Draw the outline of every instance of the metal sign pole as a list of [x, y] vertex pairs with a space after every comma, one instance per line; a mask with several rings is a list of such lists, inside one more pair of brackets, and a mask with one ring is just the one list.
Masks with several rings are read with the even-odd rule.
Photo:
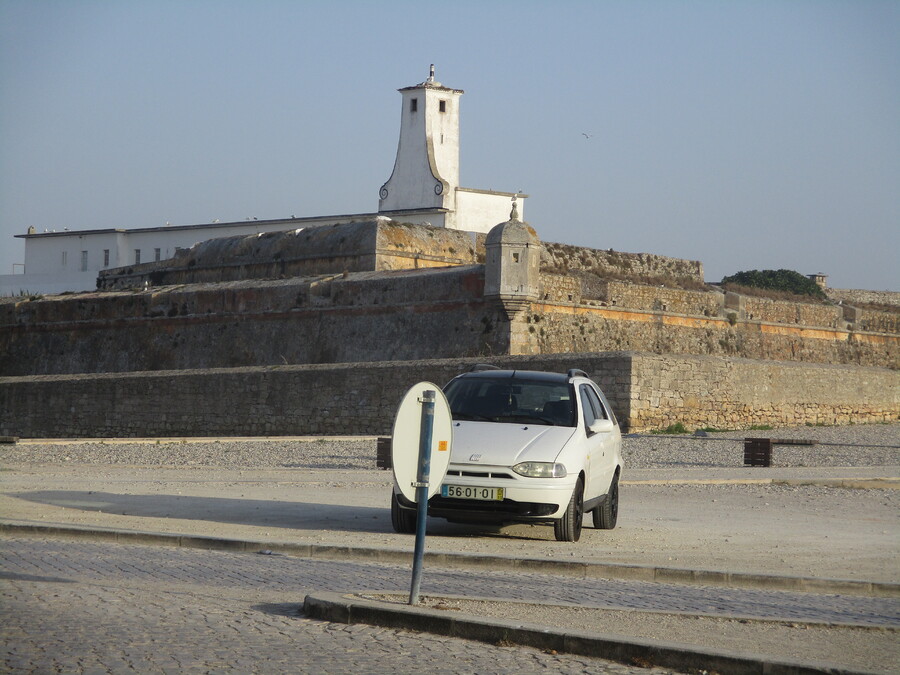
[[429, 478], [435, 401], [435, 391], [431, 390], [423, 391], [420, 429], [419, 462], [416, 484], [417, 520], [412, 579], [409, 604], [414, 605], [418, 603], [424, 554], [426, 527]]

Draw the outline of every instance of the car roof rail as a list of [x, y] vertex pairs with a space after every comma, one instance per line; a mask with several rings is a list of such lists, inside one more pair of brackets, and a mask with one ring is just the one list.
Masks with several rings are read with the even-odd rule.
[[490, 370], [499, 370], [499, 367], [494, 365], [488, 364], [479, 363], [472, 366], [469, 370], [469, 372], [478, 372]]
[[588, 374], [584, 370], [572, 368], [567, 371], [567, 377], [571, 378], [579, 376], [582, 377], [589, 378]]

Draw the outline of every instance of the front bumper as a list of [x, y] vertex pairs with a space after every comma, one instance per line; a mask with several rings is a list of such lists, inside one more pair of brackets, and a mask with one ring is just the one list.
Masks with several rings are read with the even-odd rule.
[[[568, 505], [578, 476], [572, 475], [556, 479], [542, 479], [520, 476], [507, 467], [491, 467], [459, 465], [451, 465], [441, 484], [464, 486], [503, 488], [505, 498], [501, 501], [491, 501], [442, 497], [439, 493], [429, 500], [428, 514], [455, 522], [475, 522], [494, 523], [517, 522], [548, 522], [561, 518]], [[399, 505], [408, 508], [415, 508], [415, 504], [398, 495]]]

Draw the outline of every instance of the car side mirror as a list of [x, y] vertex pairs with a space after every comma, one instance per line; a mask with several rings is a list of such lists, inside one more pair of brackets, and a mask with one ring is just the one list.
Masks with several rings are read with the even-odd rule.
[[600, 419], [595, 421], [590, 425], [589, 429], [591, 433], [609, 433], [614, 429], [614, 425], [612, 420], [606, 419]]

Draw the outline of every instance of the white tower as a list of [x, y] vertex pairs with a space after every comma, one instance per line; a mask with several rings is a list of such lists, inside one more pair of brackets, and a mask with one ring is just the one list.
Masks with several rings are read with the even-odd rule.
[[432, 63], [429, 77], [420, 84], [400, 89], [403, 98], [402, 105], [400, 137], [393, 172], [379, 192], [379, 213], [411, 209], [447, 209], [448, 220], [453, 221], [457, 206], [456, 195], [459, 184], [459, 98], [464, 91], [445, 87], [434, 79], [434, 67]]

